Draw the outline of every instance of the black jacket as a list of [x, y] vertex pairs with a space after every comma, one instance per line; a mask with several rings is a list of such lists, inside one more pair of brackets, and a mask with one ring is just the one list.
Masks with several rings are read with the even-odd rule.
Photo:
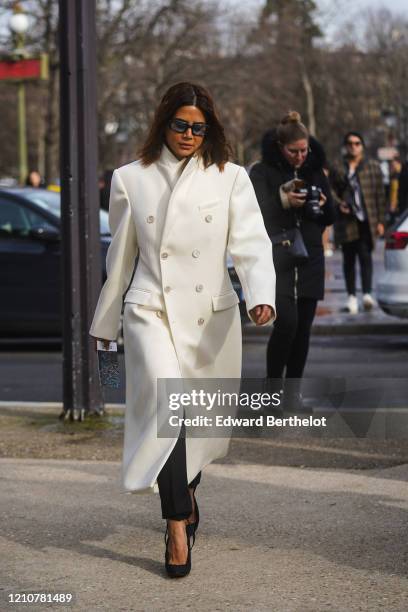
[[270, 237], [287, 229], [294, 228], [298, 216], [302, 236], [309, 255], [309, 261], [305, 265], [287, 268], [287, 261], [283, 262], [279, 256], [279, 248], [274, 247], [274, 261], [277, 277], [277, 294], [322, 299], [324, 295], [324, 255], [322, 241], [322, 234], [326, 226], [331, 225], [334, 221], [334, 207], [328, 181], [323, 171], [325, 156], [323, 148], [314, 138], [310, 138], [310, 150], [304, 163], [297, 171], [297, 177], [303, 180], [309, 185], [314, 185], [321, 188], [327, 199], [323, 209], [323, 214], [318, 221], [307, 219], [303, 209], [283, 208], [279, 192], [281, 185], [295, 178], [295, 170], [282, 155], [276, 138], [276, 133], [272, 130], [265, 134], [262, 144], [262, 161], [252, 167], [250, 175], [263, 216], [266, 229]]
[[402, 167], [399, 179], [398, 198], [398, 215], [401, 215], [408, 207], [408, 164], [406, 161]]

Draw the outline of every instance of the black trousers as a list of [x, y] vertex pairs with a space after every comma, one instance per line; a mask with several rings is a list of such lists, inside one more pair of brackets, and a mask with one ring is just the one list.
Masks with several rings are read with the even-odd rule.
[[187, 479], [186, 454], [186, 447], [184, 435], [180, 435], [172, 451], [157, 478], [157, 482], [161, 501], [162, 517], [166, 519], [182, 520], [187, 518], [193, 511], [189, 488], [190, 487], [195, 489], [201, 479], [201, 472], [199, 472], [192, 482], [188, 484]]
[[286, 366], [286, 378], [302, 378], [309, 348], [311, 328], [316, 311], [317, 299], [300, 297], [297, 300], [293, 297], [278, 294], [276, 298], [276, 309], [278, 314], [267, 348], [267, 378], [282, 378]]
[[343, 269], [347, 291], [349, 295], [356, 295], [356, 259], [359, 259], [361, 277], [361, 281], [363, 293], [371, 293], [372, 287], [372, 250], [373, 246], [368, 221], [363, 222], [358, 222], [359, 226], [359, 239], [354, 241], [342, 244], [343, 260]]

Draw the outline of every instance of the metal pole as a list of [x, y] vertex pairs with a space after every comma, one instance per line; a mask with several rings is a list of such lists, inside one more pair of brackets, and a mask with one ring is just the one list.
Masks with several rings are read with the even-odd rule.
[[24, 184], [28, 171], [27, 152], [26, 129], [26, 116], [25, 93], [25, 84], [23, 80], [18, 83], [18, 132], [19, 154], [19, 180], [20, 184]]
[[[19, 181], [22, 186], [26, 179], [28, 171], [27, 145], [26, 128], [26, 115], [25, 92], [25, 84], [22, 79], [18, 84], [18, 138], [19, 160]], [[22, 33], [16, 35], [16, 58], [20, 57], [20, 52], [24, 56], [26, 56], [25, 49], [25, 35]]]
[[97, 182], [96, 63], [95, 0], [59, 0], [60, 20], [60, 68], [61, 196], [63, 294], [63, 385], [64, 417], [74, 420], [82, 420], [88, 411], [102, 413], [103, 405], [97, 374], [96, 355], [88, 332], [102, 281], [100, 232], [99, 227], [99, 198]]

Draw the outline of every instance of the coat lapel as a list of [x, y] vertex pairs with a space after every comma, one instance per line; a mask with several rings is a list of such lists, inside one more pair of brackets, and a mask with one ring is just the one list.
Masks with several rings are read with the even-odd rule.
[[182, 214], [183, 205], [185, 205], [188, 192], [195, 174], [199, 168], [200, 163], [198, 157], [192, 157], [188, 162], [178, 179], [172, 179], [170, 170], [170, 177], [169, 174], [169, 169], [165, 167], [165, 164], [161, 165], [161, 160], [158, 162], [161, 166], [160, 171], [163, 172], [165, 177], [168, 182], [170, 181], [169, 185], [172, 190], [167, 209], [163, 230], [161, 244], [166, 241], [170, 233], [171, 229], [179, 214]]

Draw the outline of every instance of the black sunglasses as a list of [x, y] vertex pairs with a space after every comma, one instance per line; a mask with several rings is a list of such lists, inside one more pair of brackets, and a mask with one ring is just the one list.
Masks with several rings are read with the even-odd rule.
[[206, 133], [208, 126], [206, 123], [197, 122], [191, 124], [182, 119], [176, 118], [169, 121], [169, 128], [175, 132], [180, 133], [184, 133], [190, 128], [194, 136], [199, 136], [203, 137]]
[[347, 141], [346, 145], [347, 144], [349, 146], [360, 146], [362, 145], [361, 141]]

